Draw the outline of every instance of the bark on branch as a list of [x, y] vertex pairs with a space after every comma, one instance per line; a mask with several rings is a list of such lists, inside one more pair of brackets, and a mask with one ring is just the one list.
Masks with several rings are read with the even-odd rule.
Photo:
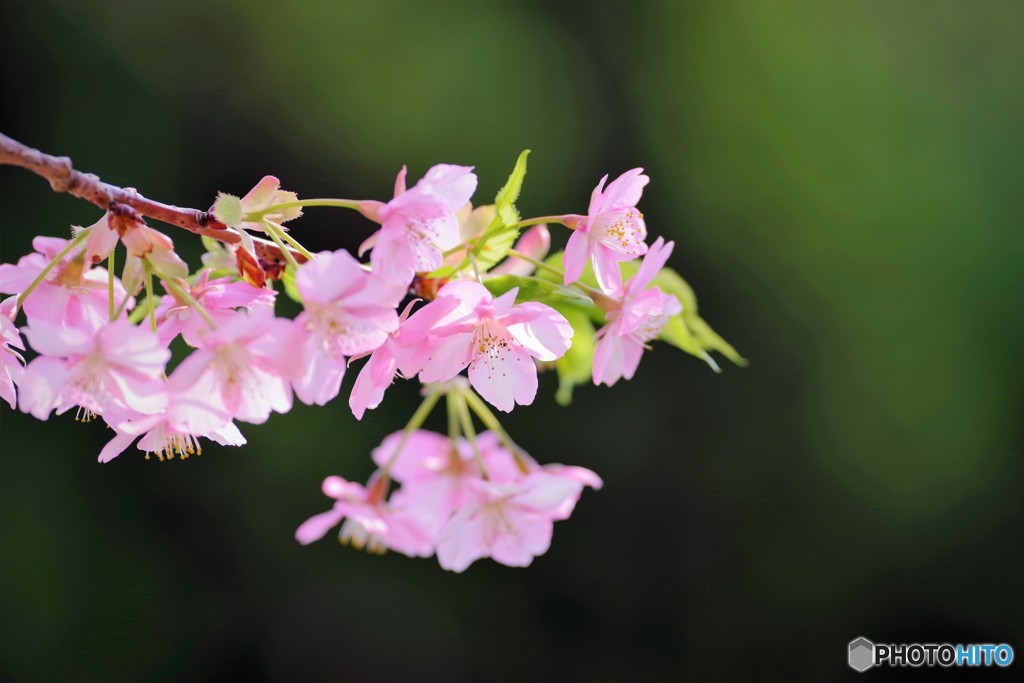
[[[85, 200], [106, 211], [114, 204], [131, 206], [139, 215], [182, 228], [196, 234], [207, 236], [228, 244], [237, 244], [242, 241], [238, 233], [228, 228], [207, 211], [178, 207], [148, 199], [132, 188], [123, 188], [102, 181], [97, 175], [75, 170], [69, 157], [56, 157], [31, 148], [0, 133], [0, 165], [10, 165], [22, 167], [46, 179], [55, 192], [66, 193]], [[269, 241], [254, 236], [257, 249], [256, 257], [271, 264], [282, 263], [284, 259], [278, 247]]]

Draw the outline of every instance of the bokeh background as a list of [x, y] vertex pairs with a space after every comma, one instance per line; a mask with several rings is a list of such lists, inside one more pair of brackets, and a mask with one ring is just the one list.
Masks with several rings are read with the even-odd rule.
[[[585, 494], [572, 520], [557, 524], [552, 550], [524, 571], [481, 561], [461, 576], [395, 554], [375, 558], [327, 541], [302, 549], [291, 538], [297, 524], [327, 506], [318, 488], [324, 475], [367, 476], [369, 450], [404, 423], [418, 399], [412, 385], [401, 385], [359, 425], [340, 401], [320, 410], [302, 407], [245, 430], [251, 444], [164, 465], [130, 453], [103, 467], [94, 458], [110, 432], [63, 417], [43, 423], [0, 407], [0, 677], [15, 680], [646, 680], [772, 677], [819, 680], [846, 675], [845, 644], [861, 634], [879, 642], [1009, 642], [1024, 656], [1021, 417], [1024, 184], [1022, 6], [1019, 2], [806, 0], [638, 3], [134, 1], [10, 0], [0, 5], [0, 130], [28, 144], [72, 157], [78, 167], [167, 202], [204, 209], [219, 190], [242, 194], [267, 172], [304, 196], [387, 197], [401, 163], [416, 177], [434, 162], [474, 164], [483, 202], [494, 195], [523, 147], [533, 149], [521, 207], [526, 216], [583, 211], [597, 178], [642, 164], [653, 178], [642, 204], [651, 232], [677, 241], [672, 263], [696, 288], [705, 318], [752, 361], [746, 370], [725, 365], [721, 375], [666, 345], [648, 354], [635, 381], [611, 389], [582, 387], [570, 409], [554, 404], [554, 377], [544, 377], [538, 401], [508, 418], [509, 429], [540, 461], [581, 463], [605, 477], [604, 491]], [[15, 262], [36, 234], [66, 235], [69, 224], [91, 224], [99, 213], [21, 170], [0, 168], [2, 261]], [[371, 225], [344, 211], [310, 210], [294, 233], [312, 248], [355, 247]], [[174, 234], [185, 253], [199, 254], [194, 239]]]

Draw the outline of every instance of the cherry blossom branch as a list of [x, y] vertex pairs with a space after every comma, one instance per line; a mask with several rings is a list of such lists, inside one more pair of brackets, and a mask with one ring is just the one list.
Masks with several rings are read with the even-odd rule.
[[[103, 181], [96, 175], [75, 170], [69, 157], [57, 157], [29, 147], [0, 133], [0, 165], [10, 165], [24, 168], [47, 180], [54, 191], [83, 199], [107, 211], [113, 204], [128, 205], [140, 215], [233, 245], [241, 242], [241, 236], [216, 219], [210, 212], [170, 205], [146, 198], [132, 188], [123, 188]], [[271, 242], [254, 237], [257, 247], [257, 257], [270, 261], [283, 259], [281, 249]]]

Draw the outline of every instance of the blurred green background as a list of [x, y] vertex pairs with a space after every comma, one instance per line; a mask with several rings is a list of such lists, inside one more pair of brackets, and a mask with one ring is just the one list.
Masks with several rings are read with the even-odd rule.
[[[493, 197], [523, 147], [533, 149], [521, 207], [526, 216], [583, 211], [599, 176], [644, 165], [653, 179], [641, 203], [651, 232], [677, 241], [672, 264], [696, 287], [704, 317], [753, 362], [718, 374], [668, 346], [647, 355], [635, 380], [611, 389], [582, 387], [568, 410], [554, 404], [555, 377], [545, 376], [537, 402], [508, 419], [510, 431], [539, 461], [584, 464], [605, 477], [604, 491], [585, 494], [572, 520], [557, 524], [552, 550], [524, 571], [481, 561], [463, 575], [447, 574], [431, 560], [368, 556], [328, 541], [303, 549], [291, 537], [298, 523], [327, 507], [318, 487], [324, 475], [367, 476], [369, 450], [404, 423], [418, 399], [412, 385], [400, 385], [359, 425], [340, 401], [243, 428], [251, 444], [161, 465], [131, 451], [106, 467], [94, 460], [109, 431], [63, 418], [43, 422], [0, 408], [0, 678], [19, 680], [648, 680], [779, 676], [818, 680], [846, 674], [845, 644], [860, 634], [879, 642], [1009, 642], [1024, 656], [1021, 418], [1024, 191], [1024, 4], [1012, 1], [741, 1], [660, 3], [350, 2], [9, 0], [0, 7], [0, 130], [25, 143], [72, 157], [78, 167], [172, 204], [206, 208], [219, 190], [242, 194], [267, 172], [301, 195], [386, 198], [401, 163], [416, 177], [438, 161], [477, 165], [480, 202]], [[100, 214], [23, 171], [0, 167], [2, 261], [17, 261], [35, 234], [63, 235]], [[356, 247], [372, 226], [342, 211], [310, 210], [293, 233], [311, 248]], [[197, 241], [171, 231], [183, 250], [195, 257]]]

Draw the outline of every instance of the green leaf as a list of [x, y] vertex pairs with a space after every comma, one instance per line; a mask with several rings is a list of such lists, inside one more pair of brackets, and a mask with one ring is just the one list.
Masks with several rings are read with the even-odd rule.
[[571, 404], [574, 387], [581, 384], [588, 383], [591, 379], [595, 346], [594, 335], [595, 329], [588, 313], [573, 306], [560, 306], [556, 309], [564, 315], [573, 328], [574, 334], [571, 346], [565, 354], [556, 361], [555, 365], [559, 380], [559, 386], [555, 395], [556, 401], [563, 406]]
[[[717, 373], [720, 369], [708, 352], [713, 351], [719, 352], [735, 364], [742, 367], [748, 365], [748, 361], [737, 352], [735, 348], [714, 331], [698, 313], [697, 299], [692, 288], [677, 272], [670, 268], [664, 268], [652, 279], [652, 285], [656, 285], [665, 293], [675, 295], [683, 306], [683, 312], [671, 319], [658, 338], [707, 362]], [[639, 268], [640, 260], [620, 264], [624, 281], [632, 278]], [[563, 270], [563, 252], [555, 252], [544, 261], [551, 267], [559, 270]], [[579, 281], [596, 288], [597, 283], [589, 263]], [[543, 269], [537, 273], [539, 277], [546, 280], [556, 280], [557, 276]]]
[[565, 287], [560, 284], [534, 277], [511, 275], [503, 275], [483, 280], [483, 285], [496, 297], [501, 295], [516, 287], [520, 288], [516, 298], [517, 303], [532, 301], [543, 303], [555, 307], [566, 305], [576, 306], [582, 308], [596, 308], [590, 299], [575, 289]]
[[524, 150], [519, 156], [513, 170], [506, 183], [498, 192], [495, 199], [495, 204], [498, 214], [504, 225], [508, 226], [518, 222], [521, 218], [515, 205], [521, 191], [527, 168], [527, 160], [530, 150]]
[[281, 281], [283, 285], [284, 291], [289, 298], [301, 304], [303, 303], [300, 292], [297, 288], [295, 281], [295, 276], [294, 269], [290, 266], [286, 266], [281, 277]]
[[240, 198], [226, 193], [219, 193], [212, 210], [213, 214], [217, 220], [229, 227], [234, 227], [239, 225], [242, 221], [243, 216]]
[[[514, 168], [505, 184], [498, 192], [495, 199], [495, 217], [472, 248], [472, 254], [479, 272], [484, 273], [505, 258], [519, 234], [518, 222], [521, 218], [515, 203], [519, 196], [526, 173], [529, 150], [524, 150], [518, 158]], [[456, 271], [471, 265], [468, 256], [464, 263], [455, 269]]]

